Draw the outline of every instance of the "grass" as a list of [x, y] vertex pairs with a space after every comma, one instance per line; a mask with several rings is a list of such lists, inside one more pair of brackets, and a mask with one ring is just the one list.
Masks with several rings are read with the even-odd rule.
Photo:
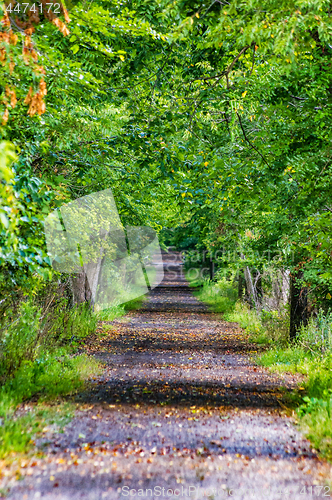
[[0, 407], [0, 412], [2, 423], [0, 429], [0, 460], [10, 460], [15, 459], [19, 456], [25, 455], [34, 448], [36, 438], [43, 435], [46, 431], [51, 431], [55, 433], [63, 432], [63, 427], [71, 420], [74, 415], [74, 406], [69, 403], [63, 403], [54, 405], [50, 405], [45, 403], [40, 403], [33, 405], [29, 405], [23, 414], [16, 409], [7, 400], [7, 405], [2, 399]]
[[96, 316], [99, 321], [111, 321], [126, 314], [128, 311], [133, 310], [139, 309], [144, 301], [145, 296], [141, 296], [123, 304], [113, 306], [103, 310], [96, 313]]
[[219, 313], [223, 314], [234, 310], [237, 298], [237, 294], [230, 282], [224, 278], [216, 283], [207, 280], [201, 281], [192, 281], [190, 286], [195, 286], [200, 285], [200, 288], [193, 293], [198, 299], [208, 304], [213, 311]]
[[231, 282], [223, 279], [216, 282], [205, 281], [197, 282], [191, 282], [191, 286], [201, 285], [200, 289], [195, 292], [196, 297], [209, 305], [213, 311], [222, 313], [224, 320], [238, 323], [247, 333], [249, 342], [263, 345], [267, 348], [257, 356], [256, 362], [276, 372], [284, 372], [302, 374], [303, 378], [300, 388], [295, 390], [290, 399], [297, 404], [298, 425], [317, 450], [327, 459], [332, 462], [332, 313], [319, 312], [318, 316], [309, 320], [308, 325], [302, 328], [295, 342], [290, 342], [288, 333], [289, 327], [289, 316], [287, 308], [282, 311], [264, 311], [258, 312], [250, 308], [236, 299], [236, 290]]
[[299, 373], [305, 376], [302, 386], [304, 390], [303, 393], [302, 401], [297, 410], [299, 425], [307, 437], [313, 444], [316, 449], [328, 460], [332, 461], [332, 427], [331, 423], [332, 407], [332, 352], [324, 353], [324, 354], [308, 350], [304, 348], [298, 342], [293, 345], [289, 345], [286, 349], [275, 348], [270, 350], [259, 356], [257, 362], [263, 366], [267, 367], [273, 371], [295, 373]]
[[249, 340], [260, 344], [264, 344], [269, 343], [269, 341], [264, 330], [259, 316], [255, 310], [250, 309], [247, 305], [237, 301], [233, 309], [224, 315], [224, 319], [227, 321], [234, 322], [238, 323], [241, 328], [245, 329], [249, 336]]
[[[66, 354], [60, 356], [47, 356], [43, 359], [39, 359], [34, 363], [29, 362], [23, 363], [15, 375], [8, 380], [1, 388], [0, 397], [0, 460], [16, 453], [27, 453], [34, 445], [33, 438], [36, 433], [40, 431], [46, 421], [49, 421], [53, 413], [48, 410], [47, 402], [58, 400], [57, 412], [62, 419], [67, 412], [68, 403], [59, 403], [59, 397], [65, 396], [79, 390], [88, 378], [101, 372], [101, 367], [93, 358], [83, 355], [71, 357]], [[32, 396], [40, 405], [26, 415], [20, 416], [20, 411], [23, 402], [31, 401]]]
[[332, 462], [332, 374], [331, 323], [331, 313], [324, 314], [320, 311], [316, 318], [310, 318], [307, 326], [301, 328], [297, 339], [293, 343], [289, 342], [286, 347], [273, 347], [268, 351], [259, 356], [258, 363], [274, 371], [282, 372], [299, 373], [304, 376], [303, 386], [304, 390], [302, 401], [297, 410], [299, 426], [314, 446], [325, 457]]

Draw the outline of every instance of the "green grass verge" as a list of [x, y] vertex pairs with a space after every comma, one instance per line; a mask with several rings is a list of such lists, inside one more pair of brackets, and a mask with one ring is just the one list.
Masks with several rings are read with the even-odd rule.
[[132, 310], [136, 310], [140, 308], [146, 297], [146, 295], [139, 297], [120, 305], [113, 306], [103, 310], [96, 313], [96, 316], [99, 321], [112, 321], [117, 318], [121, 317], [127, 313]]
[[212, 311], [223, 314], [231, 312], [234, 310], [237, 298], [236, 290], [234, 288], [226, 279], [224, 279], [215, 283], [206, 280], [202, 282], [194, 281], [189, 282], [192, 287], [199, 286], [194, 292], [194, 295], [203, 302], [209, 305]]
[[[54, 410], [48, 408], [47, 402], [58, 400], [56, 415], [59, 426], [65, 416], [69, 417], [68, 410], [68, 403], [60, 402], [58, 398], [72, 393], [80, 389], [88, 378], [101, 372], [101, 367], [93, 358], [83, 355], [71, 357], [67, 354], [48, 355], [34, 363], [30, 362], [23, 363], [14, 376], [7, 381], [1, 388], [0, 395], [0, 460], [17, 453], [27, 453], [34, 445], [33, 438], [54, 416]], [[39, 403], [32, 411], [27, 414], [21, 415], [22, 403], [32, 398]]]
[[72, 404], [63, 402], [51, 405], [44, 402], [32, 405], [30, 404], [27, 409], [23, 410], [23, 415], [18, 413], [17, 409], [12, 405], [10, 400], [6, 401], [2, 400], [0, 406], [0, 412], [2, 423], [0, 431], [0, 460], [8, 460], [17, 459], [18, 455], [25, 455], [34, 449], [36, 438], [42, 436], [45, 432], [50, 431], [57, 433], [62, 433], [65, 425], [70, 422], [74, 415], [74, 407]]
[[305, 349], [300, 345], [301, 340], [293, 345], [289, 345], [287, 348], [273, 348], [259, 356], [257, 359], [257, 363], [268, 368], [273, 371], [281, 372], [298, 373], [304, 375], [304, 381], [301, 383], [303, 390], [302, 400], [297, 409], [298, 421], [300, 427], [317, 450], [328, 460], [332, 461], [332, 353], [321, 353]]

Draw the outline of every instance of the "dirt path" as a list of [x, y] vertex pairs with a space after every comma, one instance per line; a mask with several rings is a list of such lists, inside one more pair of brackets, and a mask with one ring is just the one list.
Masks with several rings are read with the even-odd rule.
[[215, 499], [231, 497], [237, 499], [311, 499], [331, 495], [324, 482], [329, 467], [317, 458], [309, 443], [301, 436], [283, 410], [283, 400], [288, 391], [298, 383], [296, 377], [274, 375], [250, 363], [250, 352], [255, 348], [247, 344], [235, 324], [224, 323], [194, 298], [183, 277], [180, 265], [165, 261], [166, 273], [162, 285], [152, 292], [142, 309], [109, 324], [109, 332], [96, 356], [107, 364], [103, 376], [94, 381], [89, 393], [79, 394], [77, 414], [62, 434], [48, 434], [36, 444], [47, 449], [46, 457], [36, 459], [23, 470], [24, 479], [13, 486], [9, 498], [18, 500], [43, 499], [85, 500], [131, 498], [176, 498]]

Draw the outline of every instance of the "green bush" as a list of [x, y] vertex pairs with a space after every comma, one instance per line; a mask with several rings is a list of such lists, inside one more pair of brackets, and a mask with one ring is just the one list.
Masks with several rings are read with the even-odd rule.
[[267, 338], [269, 343], [279, 346], [287, 347], [289, 340], [289, 311], [287, 306], [278, 311], [276, 310], [269, 311], [262, 309], [259, 315], [262, 327]]
[[99, 363], [85, 355], [74, 356], [75, 343], [95, 330], [97, 319], [88, 306], [82, 305], [69, 309], [65, 297], [60, 297], [50, 308], [51, 300], [47, 301], [48, 307], [33, 299], [22, 300], [16, 310], [7, 310], [1, 324], [0, 337], [0, 459], [12, 452], [25, 452], [32, 444], [31, 438], [40, 427], [40, 419], [31, 415], [17, 416], [16, 411], [19, 404], [33, 397], [39, 400], [63, 396], [77, 390], [91, 374], [97, 374], [100, 370]]
[[36, 395], [47, 397], [61, 396], [67, 394], [80, 387], [84, 379], [95, 370], [99, 372], [98, 363], [92, 358], [90, 358], [85, 355], [72, 356], [59, 351], [55, 354], [46, 353], [32, 362], [26, 361], [20, 366], [15, 375], [6, 382], [2, 388], [3, 392], [10, 394], [19, 402], [23, 400], [27, 400]]
[[88, 304], [80, 304], [76, 305], [72, 308], [68, 308], [64, 300], [61, 300], [53, 310], [51, 315], [46, 319], [42, 326], [42, 329], [45, 333], [45, 341], [48, 346], [65, 344], [72, 341], [77, 341], [83, 339], [95, 331], [98, 319], [96, 315], [92, 311]]

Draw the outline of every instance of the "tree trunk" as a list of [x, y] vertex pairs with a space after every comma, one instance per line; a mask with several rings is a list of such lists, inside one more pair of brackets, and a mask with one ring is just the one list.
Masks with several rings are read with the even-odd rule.
[[303, 287], [297, 284], [297, 279], [301, 279], [303, 276], [303, 272], [299, 272], [294, 276], [290, 276], [290, 339], [292, 340], [296, 338], [298, 334], [300, 327], [307, 324], [307, 288]]
[[274, 269], [271, 275], [272, 285], [272, 294], [271, 307], [278, 310], [280, 313], [284, 307], [288, 302], [289, 296], [289, 270], [279, 269]]
[[257, 310], [258, 308], [258, 299], [257, 295], [250, 270], [250, 269], [247, 265], [244, 269], [244, 274], [246, 283], [246, 287], [249, 293], [250, 304]]
[[[75, 275], [72, 279], [73, 300], [74, 304], [88, 302], [93, 308], [97, 299], [98, 287], [103, 263], [105, 256], [103, 253], [103, 247], [101, 246], [99, 250], [100, 256], [96, 261], [90, 256], [85, 260], [89, 261], [82, 266], [81, 272]], [[103, 237], [105, 240], [110, 235], [107, 232]]]
[[90, 300], [93, 306], [96, 301], [97, 297], [97, 293], [100, 276], [103, 260], [102, 258], [99, 258], [97, 262], [93, 262], [88, 264], [84, 266], [85, 270], [85, 274], [87, 279], [87, 284], [90, 291]]
[[209, 272], [210, 280], [212, 281], [214, 277], [214, 265], [215, 265], [211, 258], [210, 257], [209, 266]]
[[282, 270], [282, 297], [283, 303], [285, 306], [288, 302], [290, 290], [290, 274], [289, 270]]
[[253, 273], [254, 279], [254, 288], [256, 293], [257, 301], [260, 305], [262, 302], [263, 295], [262, 280], [262, 276], [259, 270], [255, 270]]
[[87, 302], [91, 302], [92, 296], [89, 284], [86, 273], [82, 270], [81, 272], [76, 274], [72, 275], [71, 280], [71, 284], [73, 300], [73, 305], [82, 303]]
[[244, 271], [240, 270], [238, 272], [238, 299], [242, 299], [244, 290], [244, 281], [243, 272]]

